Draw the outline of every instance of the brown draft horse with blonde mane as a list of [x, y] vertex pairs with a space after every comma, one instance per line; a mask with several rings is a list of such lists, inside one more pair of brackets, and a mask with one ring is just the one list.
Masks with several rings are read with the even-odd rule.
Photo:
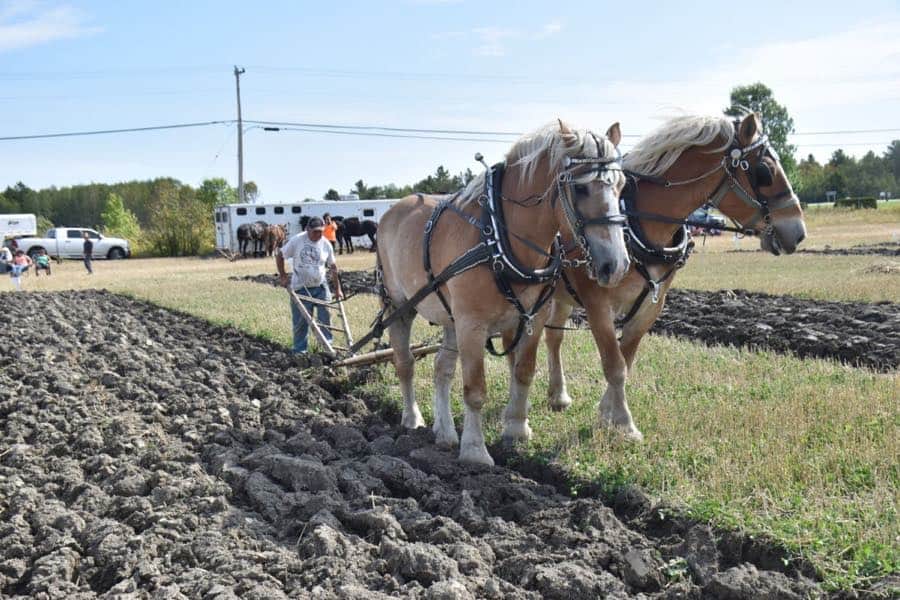
[[[576, 302], [583, 305], [602, 360], [602, 367], [608, 385], [599, 405], [600, 421], [621, 431], [629, 439], [642, 440], [626, 401], [625, 382], [640, 342], [660, 314], [677, 269], [684, 264], [692, 246], [683, 221], [702, 204], [712, 204], [737, 223], [739, 230], [760, 235], [761, 248], [775, 255], [793, 253], [806, 234], [801, 207], [775, 151], [771, 148], [756, 115], [750, 113], [737, 122], [725, 117], [682, 116], [671, 120], [640, 141], [624, 158], [625, 171], [635, 183], [623, 192], [623, 203], [630, 222], [626, 230], [633, 265], [619, 285], [599, 287], [578, 269], [568, 269], [563, 273], [567, 285], [558, 286], [551, 309], [546, 338], [550, 376], [549, 405], [556, 410], [566, 409], [572, 401], [567, 393], [560, 351], [564, 325]], [[519, 405], [506, 409], [519, 415], [528, 408], [521, 400]], [[616, 339], [617, 316], [623, 319], [621, 340]], [[525, 344], [536, 347], [539, 336], [532, 336]]]
[[[521, 334], [523, 321], [530, 331], [533, 320], [540, 324], [548, 312], [534, 309], [545, 287], [513, 278], [506, 280], [515, 298], [500, 291], [508, 271], [504, 264], [535, 273], [563, 263], [555, 241], [558, 231], [569, 248], [580, 252], [586, 276], [602, 285], [616, 285], [629, 267], [617, 201], [624, 180], [616, 148], [621, 136], [617, 123], [602, 137], [588, 131], [572, 130], [560, 121], [523, 137], [508, 151], [504, 168], [494, 167], [452, 197], [410, 196], [395, 204], [379, 222], [377, 253], [386, 309], [397, 314], [388, 329], [404, 403], [402, 425], [409, 428], [425, 426], [413, 387], [414, 362], [410, 347], [410, 329], [416, 313], [444, 328], [442, 347], [434, 360], [434, 429], [439, 446], [460, 446], [459, 460], [493, 465], [484, 441], [481, 410], [485, 401], [484, 348], [491, 335], [501, 333], [509, 352], [512, 398], [527, 397], [534, 365], [534, 353], [522, 353], [523, 343], [511, 348], [514, 339]], [[449, 395], [458, 356], [461, 361], [465, 410], [462, 438], [458, 437], [451, 414]], [[519, 439], [529, 434], [524, 414], [508, 411], [504, 416], [504, 438]], [[483, 247], [492, 254], [448, 279], [441, 278], [447, 267], [472, 254], [479, 254]], [[424, 293], [428, 294], [412, 309], [398, 309]], [[527, 316], [521, 307], [533, 307]]]

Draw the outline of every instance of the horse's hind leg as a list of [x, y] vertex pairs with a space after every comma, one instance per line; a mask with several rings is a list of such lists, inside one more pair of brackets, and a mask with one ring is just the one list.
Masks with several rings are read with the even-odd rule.
[[564, 336], [564, 331], [560, 328], [564, 326], [573, 309], [571, 305], [554, 300], [552, 305], [550, 318], [545, 329], [545, 338], [548, 354], [549, 384], [548, 389], [549, 407], [554, 410], [564, 410], [572, 404], [572, 400], [567, 391], [564, 370], [561, 355], [561, 346]]
[[400, 384], [401, 392], [404, 403], [401, 425], [408, 428], [424, 427], [425, 423], [415, 399], [414, 378], [415, 361], [410, 348], [411, 325], [415, 317], [414, 312], [398, 319], [389, 326], [389, 337], [391, 346], [393, 350], [393, 361]]
[[433, 430], [435, 434], [437, 445], [444, 447], [452, 447], [458, 445], [459, 438], [455, 428], [450, 407], [450, 393], [458, 357], [457, 342], [455, 329], [452, 325], [444, 327], [444, 334], [441, 348], [436, 355], [434, 363], [434, 421]]

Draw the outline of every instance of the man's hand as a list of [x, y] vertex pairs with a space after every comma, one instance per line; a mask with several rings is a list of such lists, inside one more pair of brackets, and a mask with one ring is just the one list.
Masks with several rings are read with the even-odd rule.
[[286, 288], [289, 287], [289, 283], [290, 283], [289, 277], [286, 273], [282, 273], [279, 277], [281, 286]]
[[337, 301], [343, 300], [344, 296], [341, 290], [339, 288], [337, 291], [336, 289], [335, 297]]

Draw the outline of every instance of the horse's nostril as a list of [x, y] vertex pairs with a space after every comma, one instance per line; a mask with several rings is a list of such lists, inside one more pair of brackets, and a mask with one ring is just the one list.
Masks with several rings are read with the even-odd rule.
[[598, 272], [598, 278], [604, 281], [608, 281], [613, 271], [612, 262], [607, 260], [601, 267]]

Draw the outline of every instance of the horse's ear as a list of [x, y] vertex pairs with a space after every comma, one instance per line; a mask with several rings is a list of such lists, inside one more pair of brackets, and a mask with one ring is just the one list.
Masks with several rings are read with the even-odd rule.
[[562, 120], [558, 118], [558, 122], [560, 127], [560, 133], [562, 138], [567, 146], [571, 146], [578, 142], [578, 137]]
[[743, 118], [739, 126], [738, 139], [742, 146], [746, 146], [750, 145], [761, 129], [761, 123], [757, 113], [750, 113]]
[[617, 147], [621, 141], [621, 136], [622, 138], [619, 122], [614, 122], [609, 128], [606, 133], [606, 137], [611, 141], [613, 145]]

